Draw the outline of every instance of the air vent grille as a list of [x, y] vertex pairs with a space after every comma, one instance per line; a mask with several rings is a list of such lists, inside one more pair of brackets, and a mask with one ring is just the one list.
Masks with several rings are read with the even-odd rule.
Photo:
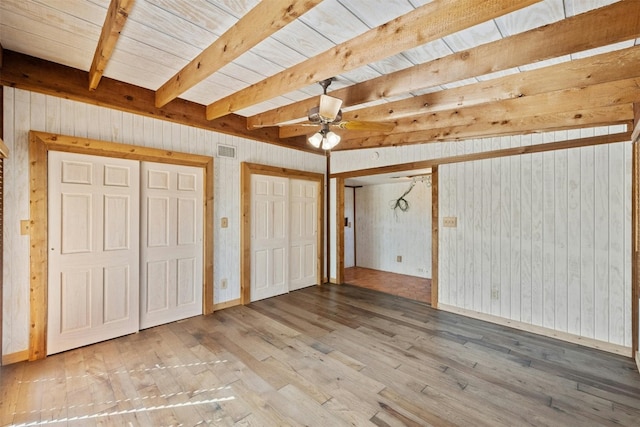
[[218, 157], [231, 158], [236, 158], [236, 148], [237, 147], [219, 144], [217, 146], [217, 155]]

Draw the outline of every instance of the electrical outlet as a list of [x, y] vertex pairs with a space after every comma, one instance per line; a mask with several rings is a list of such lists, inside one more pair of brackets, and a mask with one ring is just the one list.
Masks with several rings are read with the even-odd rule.
[[446, 227], [450, 227], [454, 228], [457, 227], [457, 217], [444, 217], [443, 220], [443, 226]]
[[227, 289], [228, 283], [227, 279], [222, 279], [220, 284], [220, 288], [223, 289]]
[[399, 262], [402, 262], [402, 256], [398, 255], [396, 259], [398, 263]]
[[491, 298], [494, 300], [498, 300], [500, 296], [500, 292], [499, 289], [492, 289], [491, 294]]
[[424, 268], [419, 268], [417, 269], [419, 273], [424, 273]]

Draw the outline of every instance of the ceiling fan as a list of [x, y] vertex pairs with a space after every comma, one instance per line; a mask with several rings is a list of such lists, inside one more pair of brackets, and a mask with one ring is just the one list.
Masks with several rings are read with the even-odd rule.
[[335, 147], [340, 141], [341, 137], [330, 129], [333, 126], [348, 130], [363, 130], [370, 131], [389, 132], [395, 127], [395, 123], [353, 121], [342, 121], [341, 99], [327, 95], [327, 89], [335, 78], [329, 78], [319, 82], [323, 89], [323, 93], [320, 97], [319, 106], [310, 109], [308, 115], [309, 123], [301, 125], [306, 126], [320, 126], [320, 130], [312, 135], [308, 139], [309, 143], [316, 148], [321, 148], [325, 150], [329, 150]]

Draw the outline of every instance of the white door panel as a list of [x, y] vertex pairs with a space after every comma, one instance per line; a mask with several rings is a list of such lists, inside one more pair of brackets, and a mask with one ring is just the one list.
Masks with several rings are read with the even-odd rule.
[[289, 289], [294, 290], [313, 285], [318, 284], [317, 271], [317, 207], [318, 183], [313, 181], [290, 179], [291, 192], [290, 199], [290, 210], [291, 214], [290, 225], [290, 241], [291, 255], [289, 266]]
[[203, 174], [201, 168], [143, 162], [141, 168], [141, 222], [141, 293], [140, 308], [141, 316], [140, 325], [142, 329], [194, 316], [202, 313], [203, 253]]
[[251, 257], [251, 300], [254, 301], [282, 294], [288, 292], [287, 280], [288, 248], [288, 179], [284, 178], [258, 175], [254, 174], [251, 178], [252, 197], [251, 222], [252, 226]]
[[138, 307], [139, 254], [138, 225], [139, 163], [134, 161], [51, 151], [49, 155], [49, 247], [48, 324], [47, 353], [52, 354], [138, 331], [139, 318]]
[[251, 246], [252, 250], [251, 295], [252, 302], [318, 283], [317, 272], [317, 212], [318, 182], [253, 174], [251, 184], [252, 192], [251, 211], [252, 237]]

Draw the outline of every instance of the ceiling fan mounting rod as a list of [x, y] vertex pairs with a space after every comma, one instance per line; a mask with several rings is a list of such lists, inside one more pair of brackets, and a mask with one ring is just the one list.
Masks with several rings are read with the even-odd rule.
[[335, 78], [333, 77], [326, 79], [319, 82], [318, 82], [321, 86], [325, 95], [327, 94], [327, 89]]

